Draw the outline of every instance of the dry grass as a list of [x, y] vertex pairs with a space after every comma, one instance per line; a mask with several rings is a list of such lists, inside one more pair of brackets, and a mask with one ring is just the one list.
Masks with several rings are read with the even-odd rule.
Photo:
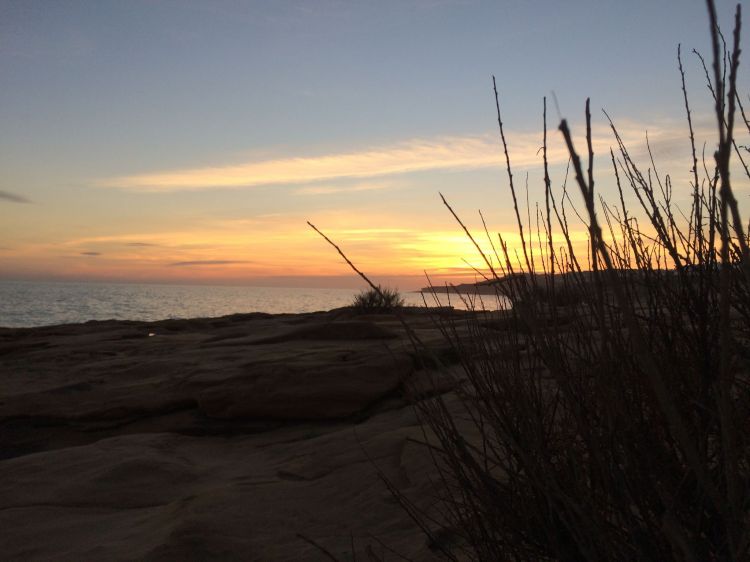
[[[575, 254], [564, 206], [566, 196], [554, 193], [547, 173], [545, 205], [540, 215], [538, 239], [548, 242], [533, 246], [515, 205], [523, 247], [516, 261], [501, 236], [486, 262], [499, 291], [516, 305], [507, 314], [509, 323], [526, 329], [488, 329], [481, 319], [469, 324], [470, 338], [462, 337], [454, 325], [443, 324], [444, 332], [458, 350], [469, 382], [460, 395], [464, 411], [456, 414], [440, 398], [416, 404], [423, 421], [435, 437], [434, 458], [442, 477], [435, 490], [443, 510], [436, 519], [414, 512], [427, 532], [448, 528], [459, 538], [450, 544], [433, 541], [447, 558], [494, 560], [747, 560], [750, 555], [750, 445], [746, 434], [750, 424], [750, 284], [747, 242], [730, 182], [730, 155], [743, 157], [734, 140], [740, 20], [738, 6], [733, 45], [724, 58], [712, 3], [708, 2], [715, 60], [709, 85], [714, 93], [719, 140], [714, 164], [699, 172], [687, 92], [682, 84], [693, 152], [692, 210], [683, 218], [672, 202], [671, 179], [638, 167], [610, 120], [617, 149], [608, 156], [621, 195], [614, 205], [595, 196], [589, 107], [586, 103], [586, 170], [564, 119], [559, 128], [567, 144], [576, 183], [585, 205], [584, 218], [592, 246], [584, 259]], [[624, 190], [633, 192], [641, 208], [633, 212], [625, 206]], [[551, 244], [553, 228], [562, 235], [563, 247]], [[510, 159], [506, 160], [513, 199], [516, 203]], [[542, 165], [546, 168], [546, 122]], [[507, 153], [498, 104], [498, 121]]]
[[[610, 119], [615, 146], [606, 159], [619, 188], [619, 201], [604, 201], [595, 192], [590, 110], [586, 102], [585, 168], [565, 119], [558, 125], [569, 151], [572, 169], [585, 209], [581, 218], [590, 236], [588, 255], [577, 256], [571, 239], [570, 202], [566, 185], [555, 191], [547, 170], [547, 131], [545, 102], [543, 148], [545, 202], [538, 214], [536, 234], [522, 221], [498, 102], [498, 121], [522, 247], [517, 259], [500, 234], [495, 239], [484, 229], [494, 253], [483, 255], [500, 300], [507, 298], [515, 305], [498, 321], [497, 314], [479, 311], [460, 325], [443, 318], [439, 324], [460, 358], [467, 381], [459, 392], [460, 412], [439, 396], [414, 404], [433, 446], [428, 448], [441, 477], [434, 485], [438, 514], [417, 512], [407, 495], [392, 487], [394, 495], [427, 533], [436, 552], [449, 559], [506, 560], [723, 560], [740, 561], [750, 559], [750, 270], [748, 244], [731, 184], [730, 159], [744, 156], [734, 139], [738, 108], [742, 127], [750, 132], [736, 87], [739, 62], [740, 6], [728, 50], [717, 27], [713, 1], [708, 1], [713, 63], [705, 75], [714, 97], [718, 140], [713, 162], [698, 158], [680, 52], [678, 60], [692, 153], [691, 210], [684, 217], [672, 202], [672, 180], [658, 174], [652, 158], [645, 169], [635, 162]], [[481, 253], [480, 245], [446, 201], [446, 205]], [[636, 197], [638, 209], [628, 209], [625, 203], [627, 191]]]
[[363, 290], [355, 296], [351, 306], [355, 309], [361, 312], [372, 312], [389, 311], [404, 305], [404, 299], [397, 289], [393, 289], [377, 285], [376, 289], [371, 288]]

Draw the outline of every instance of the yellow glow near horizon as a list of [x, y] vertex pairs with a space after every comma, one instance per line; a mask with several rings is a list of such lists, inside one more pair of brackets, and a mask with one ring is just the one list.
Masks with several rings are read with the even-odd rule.
[[[394, 177], [323, 184], [304, 185], [324, 179], [356, 178], [427, 170], [470, 169], [503, 165], [502, 148], [495, 138], [475, 136], [412, 141], [358, 151], [306, 157], [283, 157], [233, 166], [220, 166], [125, 176], [104, 181], [101, 185], [118, 186], [127, 190], [171, 192], [183, 190], [275, 184], [290, 202], [288, 206], [268, 205], [274, 211], [244, 219], [212, 218], [180, 202], [180, 214], [165, 207], [147, 216], [131, 215], [127, 223], [100, 202], [98, 209], [107, 212], [81, 219], [74, 207], [60, 224], [50, 221], [51, 207], [29, 206], [27, 214], [39, 214], [34, 220], [45, 228], [27, 231], [21, 223], [6, 222], [8, 231], [23, 233], [14, 243], [0, 249], [0, 269], [16, 276], [53, 276], [107, 279], [237, 281], [278, 276], [315, 277], [352, 275], [333, 249], [304, 225], [308, 217], [338, 243], [356, 264], [372, 275], [421, 276], [423, 271], [457, 280], [473, 280], [477, 275], [472, 268], [487, 270], [485, 262], [457, 224], [451, 229], [449, 216], [439, 222], [425, 215], [413, 192], [401, 198], [402, 190], [426, 189], [431, 177]], [[508, 134], [514, 169], [539, 166], [540, 133]], [[652, 126], [649, 135], [652, 147], [660, 145], [663, 150], [685, 145], [683, 129]], [[142, 193], [121, 193], [98, 190], [97, 197], [139, 200], [142, 205], [153, 196], [160, 206], [172, 196], [157, 197]], [[624, 141], [643, 146], [643, 125], [624, 122], [619, 128]], [[512, 224], [500, 226], [514, 260], [521, 243]], [[595, 131], [594, 149], [599, 158], [607, 153], [611, 137], [600, 128]], [[550, 146], [549, 158], [564, 170], [567, 157], [560, 145]], [[574, 233], [574, 241], [586, 257], [585, 230]], [[483, 232], [479, 231], [476, 238], [487, 255], [494, 253]], [[513, 215], [508, 200], [497, 218], [507, 221]], [[385, 195], [358, 200], [359, 195], [378, 190], [391, 190]], [[517, 188], [523, 193], [522, 175], [516, 174]], [[313, 211], [300, 211], [314, 197]], [[356, 194], [344, 201], [337, 195], [346, 192]], [[393, 201], [407, 201], [407, 205], [392, 207]], [[504, 172], [498, 169], [498, 181], [505, 182]], [[596, 189], [607, 190], [606, 182], [599, 182]], [[68, 226], [69, 239], [59, 239]], [[267, 190], [258, 197], [276, 197]], [[331, 197], [332, 205], [327, 207], [324, 197]], [[378, 201], [373, 206], [358, 201]], [[575, 185], [568, 188], [575, 198]], [[492, 234], [497, 251], [497, 236]]]
[[[73, 239], [56, 244], [36, 245], [0, 254], [0, 266], [16, 261], [14, 270], [31, 275], [40, 274], [51, 269], [66, 272], [62, 277], [77, 278], [211, 282], [242, 282], [280, 276], [315, 277], [355, 275], [332, 248], [314, 232], [295, 221], [287, 222], [268, 220], [262, 238], [246, 228], [243, 221], [229, 221], [205, 230], [162, 232], [151, 235], [142, 232], [135, 236], [96, 236]], [[435, 278], [457, 283], [471, 282], [482, 277], [473, 270], [487, 271], [486, 264], [470, 240], [458, 230], [453, 231], [393, 228], [353, 227], [345, 224], [324, 230], [361, 269], [374, 277], [413, 277], [410, 288], [426, 285], [421, 280], [425, 272]], [[508, 230], [502, 234], [513, 253], [521, 242], [517, 233]], [[487, 240], [477, 238], [482, 248], [490, 257], [492, 250]], [[587, 239], [584, 232], [575, 234], [575, 239]], [[497, 260], [492, 256], [492, 264], [497, 267]]]

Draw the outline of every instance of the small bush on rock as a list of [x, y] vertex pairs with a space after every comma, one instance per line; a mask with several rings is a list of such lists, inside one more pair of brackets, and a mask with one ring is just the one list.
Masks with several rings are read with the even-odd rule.
[[394, 309], [404, 305], [404, 300], [397, 289], [392, 289], [378, 285], [376, 290], [372, 288], [363, 291], [356, 295], [352, 304], [354, 308], [364, 312], [377, 311], [385, 311]]

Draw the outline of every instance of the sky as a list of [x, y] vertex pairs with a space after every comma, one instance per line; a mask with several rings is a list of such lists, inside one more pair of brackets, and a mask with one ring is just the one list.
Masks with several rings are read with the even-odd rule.
[[[362, 283], [331, 247], [306, 225], [309, 220], [338, 243], [350, 258], [376, 281], [410, 290], [425, 285], [425, 273], [438, 283], [473, 280], [481, 258], [441, 202], [441, 192], [471, 228], [481, 227], [480, 208], [492, 233], [502, 233], [513, 245], [518, 239], [495, 111], [491, 77], [495, 76], [516, 183], [528, 186], [531, 205], [541, 194], [542, 99], [547, 96], [552, 188], [561, 190], [567, 159], [556, 124], [566, 116], [583, 147], [583, 103], [591, 97], [597, 184], [605, 198], [615, 193], [608, 151], [614, 142], [602, 109], [606, 109], [635, 155], [644, 159], [646, 131], [661, 172], [673, 174], [677, 202], [688, 200], [689, 147], [676, 54], [681, 42], [691, 104], [700, 143], [715, 144], [710, 94], [693, 48], [710, 55], [706, 5], [701, 0], [645, 1], [398, 0], [202, 1], [184, 0], [0, 1], [0, 279], [232, 284], [237, 285], [359, 287]], [[717, 0], [720, 21], [728, 37], [735, 3]], [[738, 177], [737, 191], [741, 207], [750, 190]], [[741, 73], [741, 91], [748, 91], [748, 79]]]

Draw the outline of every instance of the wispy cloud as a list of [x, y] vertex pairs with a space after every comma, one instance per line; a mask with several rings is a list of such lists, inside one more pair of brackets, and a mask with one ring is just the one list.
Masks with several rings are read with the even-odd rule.
[[251, 262], [244, 260], [196, 260], [192, 261], [187, 261], [175, 262], [168, 264], [171, 267], [179, 267], [202, 266], [216, 266], [236, 264], [246, 264]]
[[302, 195], [323, 195], [343, 193], [353, 193], [370, 191], [394, 189], [400, 185], [395, 182], [383, 181], [381, 182], [374, 182], [358, 183], [353, 185], [339, 186], [332, 186], [328, 185], [322, 186], [308, 186], [297, 189], [296, 193]]
[[124, 245], [131, 247], [155, 247], [159, 245], [153, 243], [137, 242], [129, 242], [131, 243], [127, 243]]
[[0, 190], [0, 200], [16, 203], [20, 203], [25, 204], [31, 203], [30, 200], [20, 195], [5, 191]]
[[[265, 185], [302, 185], [325, 181], [379, 177], [432, 170], [464, 170], [505, 166], [504, 157], [497, 135], [475, 135], [413, 140], [355, 151], [313, 156], [297, 156], [246, 162], [238, 164], [176, 170], [124, 176], [106, 179], [99, 182], [101, 186], [143, 191], [162, 192], [249, 187]], [[669, 122], [644, 124], [623, 121], [617, 124], [623, 140], [634, 148], [644, 144], [644, 131], [648, 129], [653, 146], [669, 147], [687, 142], [683, 124]], [[540, 150], [542, 141], [540, 132], [506, 132], [511, 157], [514, 168], [526, 168], [539, 165], [541, 160]], [[388, 182], [365, 182], [353, 187], [311, 186], [300, 189], [299, 193], [318, 194], [385, 188]], [[601, 154], [605, 154], [615, 142], [607, 124], [600, 124], [594, 127], [594, 147]], [[548, 153], [549, 164], [567, 162], [568, 155], [561, 138], [550, 131]]]
[[81, 252], [80, 255], [85, 256], [90, 256], [95, 257], [93, 256], [98, 256], [103, 255], [99, 252], [93, 251], [84, 251], [86, 252]]
[[[119, 177], [102, 181], [100, 185], [137, 190], [158, 192], [218, 188], [247, 187], [277, 184], [295, 185], [346, 178], [365, 178], [439, 169], [472, 169], [501, 165], [496, 142], [488, 136], [443, 138], [428, 140], [414, 140], [383, 147], [367, 149], [361, 151], [317, 156], [283, 158], [232, 165], [189, 169]], [[330, 188], [323, 188], [317, 192], [329, 192]]]

